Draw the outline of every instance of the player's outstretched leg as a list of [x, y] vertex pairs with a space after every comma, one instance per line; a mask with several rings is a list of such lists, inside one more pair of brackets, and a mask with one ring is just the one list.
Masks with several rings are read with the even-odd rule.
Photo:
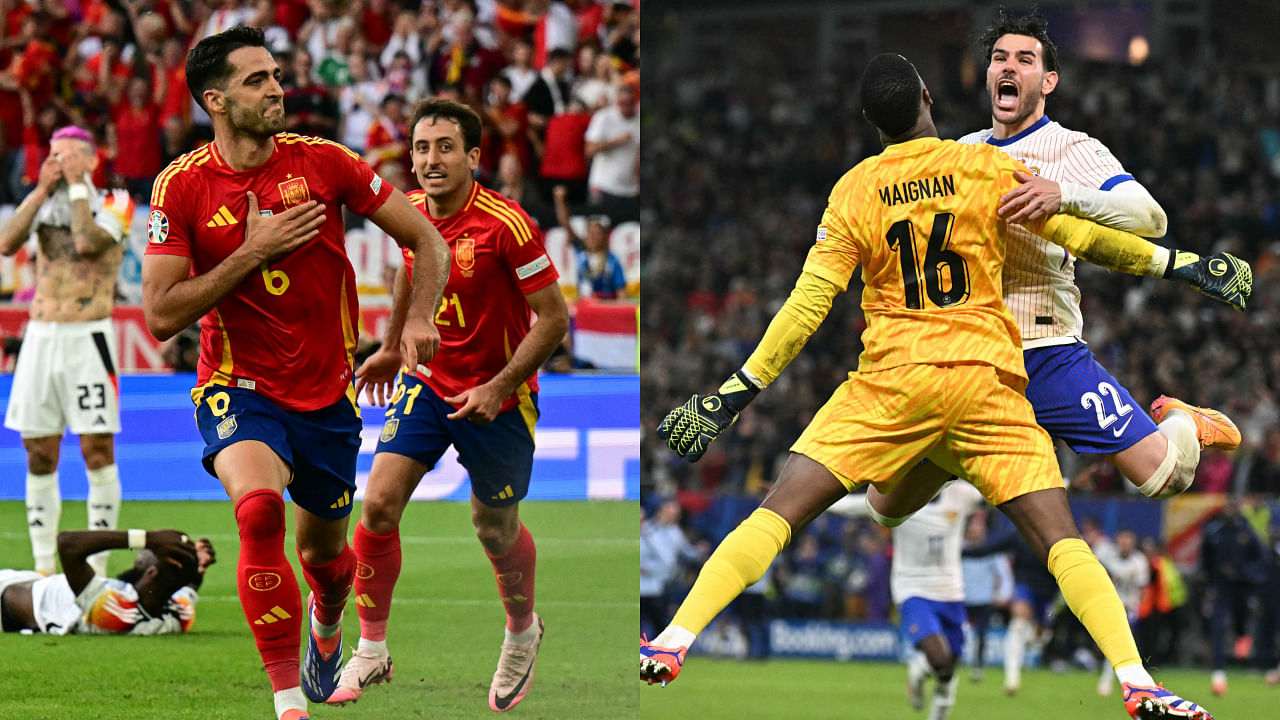
[[300, 687], [298, 651], [300, 645], [302, 605], [294, 572], [284, 553], [285, 509], [282, 495], [274, 490], [260, 489], [244, 494], [236, 505], [236, 517], [241, 543], [237, 580], [239, 598], [272, 685], [277, 716], [285, 719], [289, 711], [302, 712], [292, 717], [306, 717], [306, 699]]
[[363, 519], [357, 524], [354, 535], [354, 549], [357, 560], [354, 589], [361, 630], [359, 643], [343, 669], [336, 689], [326, 702], [330, 704], [341, 705], [358, 700], [365, 688], [392, 680], [393, 666], [386, 644], [386, 629], [393, 593], [402, 565], [401, 547], [398, 527], [394, 526], [386, 533], [374, 533], [366, 529]]
[[492, 710], [501, 712], [509, 710], [522, 701], [531, 688], [534, 678], [537, 656], [544, 633], [544, 621], [533, 611], [535, 587], [536, 547], [531, 534], [518, 517], [518, 505], [488, 507], [473, 495], [472, 502], [472, 521], [493, 568], [498, 591], [506, 613], [504, 640], [488, 696], [489, 705]]
[[1232, 450], [1238, 447], [1241, 441], [1241, 434], [1233, 422], [1223, 413], [1217, 410], [1192, 406], [1178, 399], [1162, 395], [1152, 403], [1151, 414], [1157, 423], [1163, 421], [1167, 414], [1173, 411], [1181, 411], [1187, 413], [1195, 423], [1201, 448], [1215, 448], [1225, 450]]
[[1156, 684], [1142, 664], [1124, 608], [1106, 571], [1079, 535], [1071, 515], [1064, 489], [1059, 487], [1026, 493], [998, 506], [1014, 523], [1032, 550], [1044, 559], [1056, 580], [1069, 607], [1080, 620], [1112, 666], [1124, 692], [1123, 699], [1131, 718], [1142, 720], [1171, 717], [1192, 720], [1213, 720], [1209, 712]]
[[339, 521], [318, 519], [313, 516], [305, 516], [306, 520], [299, 526], [299, 534], [305, 533], [305, 542], [319, 542], [326, 534], [340, 530], [341, 550], [336, 556], [325, 562], [312, 562], [320, 548], [309, 546], [305, 551], [300, 542], [298, 555], [305, 579], [311, 590], [307, 604], [310, 630], [301, 668], [302, 688], [311, 702], [325, 702], [335, 691], [342, 666], [341, 624], [346, 601], [351, 589], [356, 563], [355, 554], [345, 540], [345, 518]]
[[773, 488], [760, 507], [725, 538], [704, 565], [670, 625], [651, 641], [642, 642], [640, 660], [640, 678], [649, 684], [672, 682], [680, 673], [688, 650], [696, 637], [714, 617], [748, 586], [759, 580], [775, 557], [791, 540], [793, 528], [803, 528], [815, 517], [849, 491], [824, 465], [804, 456], [792, 453]]

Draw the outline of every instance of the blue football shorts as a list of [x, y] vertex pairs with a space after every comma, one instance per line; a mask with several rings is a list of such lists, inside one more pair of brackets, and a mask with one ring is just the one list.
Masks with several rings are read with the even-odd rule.
[[963, 601], [946, 602], [930, 600], [918, 597], [910, 597], [899, 606], [901, 623], [913, 646], [918, 646], [923, 639], [934, 634], [941, 634], [945, 636], [955, 657], [962, 656], [964, 645], [964, 636], [963, 627], [967, 620], [967, 614]]
[[402, 374], [376, 450], [406, 456], [433, 468], [450, 444], [457, 449], [460, 464], [468, 471], [473, 496], [488, 507], [503, 507], [517, 503], [527, 495], [531, 475], [534, 450], [534, 425], [538, 416], [536, 392], [521, 398], [521, 404], [498, 415], [491, 423], [481, 424], [465, 419], [451, 420], [446, 417], [457, 410], [444, 401], [425, 383], [415, 376]]
[[355, 491], [356, 462], [360, 446], [361, 419], [353, 404], [345, 397], [332, 405], [315, 411], [300, 412], [286, 411], [258, 393], [243, 388], [213, 386], [206, 388], [196, 410], [197, 425], [206, 444], [202, 459], [205, 469], [214, 476], [213, 460], [219, 451], [237, 442], [253, 439], [265, 443], [292, 468], [292, 477], [287, 490], [293, 502], [315, 515], [331, 519], [343, 518], [350, 514]]
[[1145, 410], [1137, 404], [1127, 390], [1097, 362], [1088, 346], [1083, 342], [1071, 344], [1028, 349], [1023, 352], [1029, 380], [1026, 395], [1034, 409], [1037, 423], [1054, 438], [1064, 440], [1077, 453], [1111, 454], [1125, 450], [1158, 429]]

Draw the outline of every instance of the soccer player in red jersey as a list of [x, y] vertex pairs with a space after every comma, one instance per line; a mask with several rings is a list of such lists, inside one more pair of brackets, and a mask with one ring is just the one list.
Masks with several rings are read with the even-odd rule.
[[[284, 720], [307, 718], [307, 700], [322, 702], [334, 689], [341, 665], [340, 623], [356, 560], [346, 541], [361, 426], [352, 379], [358, 310], [353, 270], [345, 254], [341, 205], [369, 218], [418, 256], [413, 297], [407, 298], [400, 350], [410, 363], [430, 361], [440, 342], [433, 317], [447, 276], [448, 250], [440, 235], [405, 196], [383, 181], [356, 154], [331, 141], [285, 133], [280, 72], [257, 29], [239, 26], [202, 40], [187, 57], [188, 88], [213, 119], [214, 142], [180, 157], [158, 176], [153, 189], [143, 276], [144, 310], [151, 333], [164, 340], [200, 319], [202, 334], [197, 386], [192, 392], [198, 426], [205, 441], [204, 467], [219, 478], [234, 504], [241, 542], [238, 570], [238, 594], [275, 692], [276, 714]], [[310, 589], [311, 630], [300, 677], [298, 653], [303, 610], [295, 577], [284, 551], [286, 485], [295, 505], [295, 534], [302, 570]]]
[[428, 100], [417, 107], [411, 125], [413, 169], [422, 189], [408, 195], [445, 237], [453, 253], [449, 279], [435, 318], [441, 334], [441, 352], [428, 364], [416, 364], [399, 350], [411, 289], [407, 268], [417, 265], [410, 250], [397, 279], [392, 313], [383, 348], [368, 359], [357, 372], [357, 391], [366, 386], [370, 400], [383, 405], [399, 372], [353, 540], [358, 561], [355, 585], [362, 637], [328, 702], [338, 704], [357, 700], [365, 686], [388, 679], [393, 671], [386, 643], [386, 624], [401, 563], [398, 523], [415, 487], [451, 444], [470, 475], [472, 523], [493, 567], [506, 615], [506, 633], [488, 701], [493, 711], [507, 711], [522, 700], [530, 687], [544, 624], [533, 610], [535, 554], [533, 538], [518, 517], [518, 503], [527, 493], [532, 465], [538, 389], [536, 371], [562, 339], [568, 327], [568, 312], [557, 282], [558, 275], [544, 248], [541, 233], [518, 204], [476, 183], [472, 176], [480, 161], [481, 122], [468, 107], [444, 100]]

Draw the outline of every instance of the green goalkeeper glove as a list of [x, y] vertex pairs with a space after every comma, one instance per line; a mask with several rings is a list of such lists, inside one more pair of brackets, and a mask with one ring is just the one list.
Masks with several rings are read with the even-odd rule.
[[1222, 252], [1203, 257], [1191, 252], [1177, 251], [1172, 253], [1169, 265], [1164, 274], [1165, 278], [1186, 282], [1203, 294], [1231, 305], [1238, 310], [1243, 310], [1252, 291], [1252, 270], [1248, 263], [1228, 253]]
[[694, 395], [681, 406], [670, 411], [657, 428], [657, 433], [672, 450], [692, 463], [700, 459], [712, 441], [724, 430], [735, 422], [739, 413], [761, 392], [742, 371], [738, 371], [724, 382], [716, 393], [707, 395]]

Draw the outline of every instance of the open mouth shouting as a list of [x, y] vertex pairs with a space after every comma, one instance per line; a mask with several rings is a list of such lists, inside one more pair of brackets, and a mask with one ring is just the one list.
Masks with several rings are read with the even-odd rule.
[[1003, 78], [996, 82], [994, 98], [996, 108], [1000, 110], [1011, 111], [1017, 108], [1020, 90], [1016, 82], [1009, 78]]

